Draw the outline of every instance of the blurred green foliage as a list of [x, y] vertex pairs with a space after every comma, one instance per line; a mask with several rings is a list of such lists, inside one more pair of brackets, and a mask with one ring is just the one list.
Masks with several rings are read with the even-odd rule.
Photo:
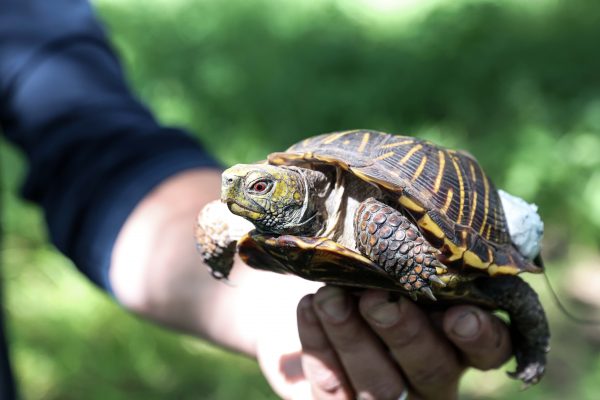
[[[309, 1], [249, 0], [103, 1], [97, 3], [135, 89], [165, 123], [188, 127], [225, 164], [253, 161], [309, 135], [342, 129], [366, 128], [424, 137], [445, 145], [466, 149], [477, 157], [498, 186], [538, 204], [547, 226], [545, 249], [551, 279], [558, 284], [564, 277], [562, 266], [578, 260], [583, 245], [593, 255], [600, 241], [600, 5], [586, 0], [521, 2], [506, 0], [417, 2], [350, 0]], [[231, 398], [266, 398], [270, 392], [255, 366], [193, 341], [158, 329], [125, 315], [63, 264], [68, 263], [47, 246], [38, 211], [15, 200], [14, 193], [24, 167], [17, 153], [4, 149], [2, 167], [8, 236], [4, 254], [13, 343], [17, 365], [27, 398], [67, 399], [72, 398]], [[558, 316], [541, 281], [533, 282], [547, 302], [554, 333], [553, 351], [547, 377], [541, 385], [520, 394], [502, 372], [468, 374], [464, 390], [465, 398], [505, 398], [593, 398], [600, 390], [597, 349], [584, 341], [578, 329]]]
[[427, 137], [446, 145], [464, 148], [475, 154], [498, 185], [541, 205], [544, 218], [562, 217], [579, 236], [600, 238], [600, 176], [600, 98], [599, 5], [581, 0], [560, 3], [548, 2], [545, 7], [526, 8], [507, 2], [455, 2], [435, 9], [415, 22], [380, 21], [341, 6], [348, 2], [325, 1], [317, 7], [311, 2], [248, 1], [218, 2], [189, 0], [161, 10], [141, 2], [109, 3], [102, 10], [141, 96], [151, 104], [163, 121], [189, 127], [226, 163], [256, 160], [312, 134], [360, 127]]

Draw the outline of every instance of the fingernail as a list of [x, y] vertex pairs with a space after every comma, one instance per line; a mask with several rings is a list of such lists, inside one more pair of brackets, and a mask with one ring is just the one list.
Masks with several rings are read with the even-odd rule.
[[481, 323], [479, 317], [476, 312], [468, 311], [461, 315], [457, 319], [454, 323], [452, 328], [452, 332], [461, 338], [466, 339], [472, 338], [478, 334], [480, 330]]
[[383, 327], [389, 327], [395, 324], [399, 321], [400, 317], [400, 312], [398, 304], [394, 303], [386, 302], [382, 302], [371, 307], [367, 312], [369, 316], [374, 322]]
[[349, 302], [347, 298], [344, 294], [340, 293], [339, 294], [335, 294], [322, 300], [318, 304], [320, 309], [334, 322], [340, 322], [344, 321], [350, 312], [350, 306]]

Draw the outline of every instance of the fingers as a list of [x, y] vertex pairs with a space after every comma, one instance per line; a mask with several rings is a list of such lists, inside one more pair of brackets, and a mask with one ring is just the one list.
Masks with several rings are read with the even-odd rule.
[[431, 324], [424, 312], [408, 299], [402, 298], [396, 302], [388, 302], [389, 294], [381, 291], [367, 291], [361, 297], [359, 305], [360, 311], [373, 330], [377, 333], [389, 348], [391, 353], [401, 368], [412, 389], [423, 398], [454, 398], [457, 394], [458, 381], [464, 368], [460, 362], [453, 347]]
[[[401, 398], [405, 388], [401, 374], [385, 347], [364, 321], [358, 312], [354, 301], [344, 290], [334, 287], [323, 287], [312, 298], [315, 321], [311, 324], [299, 323], [300, 337], [306, 357], [304, 365], [307, 376], [311, 381], [316, 382], [315, 397], [325, 399], [353, 398], [374, 399]], [[303, 319], [310, 320], [306, 297], [301, 304]], [[338, 379], [338, 383], [343, 389], [332, 390], [332, 376]]]
[[499, 367], [512, 356], [510, 336], [507, 326], [497, 317], [472, 306], [455, 306], [440, 314], [439, 323], [433, 324], [427, 314], [408, 299], [403, 298], [396, 302], [389, 302], [389, 293], [381, 291], [368, 291], [361, 295], [356, 309], [356, 301], [341, 289], [333, 287], [323, 287], [313, 296], [308, 296], [300, 303], [298, 316], [300, 337], [303, 348], [303, 369], [312, 386], [313, 396], [320, 399], [381, 398], [401, 398], [410, 386], [411, 396], [427, 399], [432, 398], [456, 398], [459, 378], [467, 365], [484, 370]]
[[443, 321], [443, 329], [447, 336], [462, 353], [465, 363], [478, 369], [485, 370], [499, 367], [511, 357], [512, 353], [510, 334], [507, 326], [497, 317], [472, 306], [456, 306], [451, 308], [445, 313]]
[[312, 389], [315, 399], [339, 399], [350, 398], [350, 387], [347, 381], [341, 364], [333, 348], [327, 338], [313, 309], [313, 295], [308, 295], [301, 300], [298, 307], [298, 331], [303, 350], [302, 363], [305, 376], [312, 385]]

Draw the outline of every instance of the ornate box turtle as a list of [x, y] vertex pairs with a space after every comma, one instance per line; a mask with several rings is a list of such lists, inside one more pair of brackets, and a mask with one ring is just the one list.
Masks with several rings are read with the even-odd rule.
[[524, 271], [537, 273], [544, 270], [539, 255], [533, 260], [521, 254], [511, 240], [502, 204], [497, 191], [474, 157], [465, 152], [446, 149], [427, 141], [366, 130], [357, 130], [320, 135], [295, 144], [286, 151], [269, 155], [267, 162], [234, 166], [223, 173], [221, 204], [212, 204], [200, 213], [196, 235], [200, 251], [216, 278], [226, 278], [232, 266], [235, 250], [252, 267], [282, 273], [291, 273], [307, 279], [338, 285], [386, 289], [410, 295], [415, 300], [430, 304], [471, 303], [493, 310], [504, 310], [510, 317], [517, 368], [511, 375], [527, 385], [538, 382], [544, 371], [550, 336], [545, 314], [537, 295], [517, 274]]

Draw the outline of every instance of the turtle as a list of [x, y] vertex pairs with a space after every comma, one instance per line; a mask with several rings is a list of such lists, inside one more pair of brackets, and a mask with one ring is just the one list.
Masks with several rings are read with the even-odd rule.
[[218, 213], [214, 205], [200, 214], [196, 236], [203, 257], [217, 279], [228, 278], [236, 251], [244, 262], [254, 268], [290, 274], [332, 285], [389, 290], [430, 306], [470, 303], [492, 310], [501, 310], [508, 314], [517, 366], [509, 375], [528, 386], [538, 382], [544, 374], [550, 334], [544, 310], [537, 294], [518, 274], [522, 272], [541, 273], [544, 267], [540, 256], [530, 257], [521, 254], [512, 241], [498, 192], [473, 155], [464, 151], [445, 148], [426, 140], [370, 130], [337, 131], [312, 137], [291, 146], [287, 151], [273, 153], [264, 161], [253, 164], [238, 164], [222, 172], [221, 205], [226, 214]]

